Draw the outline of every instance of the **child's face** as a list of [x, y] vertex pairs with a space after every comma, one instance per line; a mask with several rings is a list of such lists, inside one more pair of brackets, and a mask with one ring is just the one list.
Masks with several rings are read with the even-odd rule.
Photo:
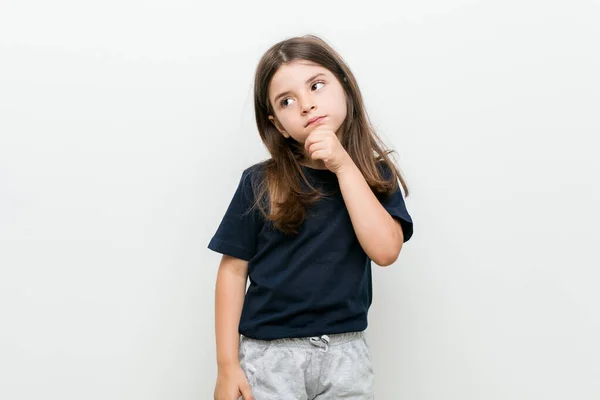
[[[272, 78], [268, 92], [269, 100], [275, 115], [270, 115], [269, 118], [284, 137], [291, 137], [302, 144], [312, 131], [317, 127], [330, 129], [337, 133], [345, 118], [347, 113], [345, 93], [341, 84], [329, 70], [317, 64], [303, 60], [296, 60], [288, 64], [281, 66]], [[309, 121], [315, 117], [325, 117], [309, 125]]]

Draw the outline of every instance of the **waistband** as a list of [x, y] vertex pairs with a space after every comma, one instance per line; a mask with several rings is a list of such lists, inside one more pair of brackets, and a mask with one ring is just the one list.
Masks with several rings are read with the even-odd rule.
[[267, 346], [300, 347], [307, 347], [314, 346], [317, 341], [325, 342], [326, 347], [333, 347], [355, 340], [364, 338], [364, 331], [360, 331], [358, 332], [349, 332], [343, 333], [314, 336], [295, 338], [285, 338], [269, 340], [264, 340], [251, 338], [241, 335], [241, 340], [253, 343], [254, 344]]

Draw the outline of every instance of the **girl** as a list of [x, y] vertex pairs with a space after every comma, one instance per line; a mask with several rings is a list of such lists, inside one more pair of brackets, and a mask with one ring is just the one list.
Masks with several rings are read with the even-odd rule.
[[[364, 333], [367, 326], [367, 313], [372, 301], [371, 260], [381, 266], [388, 266], [396, 260], [403, 245], [413, 234], [412, 220], [406, 208], [398, 180], [408, 196], [407, 186], [369, 122], [355, 77], [340, 56], [322, 40], [314, 36], [303, 36], [278, 42], [263, 55], [256, 70], [254, 92], [255, 114], [259, 134], [272, 157], [244, 170], [235, 193], [217, 230], [207, 247], [223, 255], [217, 276], [215, 317], [218, 375], [214, 396], [218, 400], [252, 399], [294, 400], [373, 399], [373, 372], [369, 350]], [[246, 293], [247, 277], [251, 283]]]

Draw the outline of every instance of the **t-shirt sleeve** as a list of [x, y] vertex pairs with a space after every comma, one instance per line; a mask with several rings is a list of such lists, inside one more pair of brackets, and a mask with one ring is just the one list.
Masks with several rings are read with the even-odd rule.
[[[403, 231], [404, 241], [405, 243], [412, 237], [413, 231], [413, 221], [406, 207], [405, 201], [401, 190], [401, 186], [399, 183], [397, 188], [390, 196], [381, 195], [379, 198], [382, 205], [390, 214], [394, 218], [400, 222]], [[391, 172], [387, 166], [385, 166], [382, 171], [385, 178], [389, 178], [391, 176]]]
[[262, 225], [260, 211], [256, 209], [250, 211], [254, 203], [255, 196], [253, 195], [251, 170], [250, 168], [243, 172], [237, 188], [215, 234], [209, 242], [208, 248], [219, 253], [232, 256], [244, 260], [248, 261], [256, 254], [257, 238]]

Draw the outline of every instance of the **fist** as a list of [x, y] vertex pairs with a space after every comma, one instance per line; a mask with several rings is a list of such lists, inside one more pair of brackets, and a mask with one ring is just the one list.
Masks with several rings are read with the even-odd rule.
[[325, 129], [314, 129], [307, 138], [304, 144], [305, 150], [312, 160], [319, 160], [323, 162], [326, 168], [335, 173], [338, 173], [341, 168], [352, 160], [340, 142], [335, 132]]

